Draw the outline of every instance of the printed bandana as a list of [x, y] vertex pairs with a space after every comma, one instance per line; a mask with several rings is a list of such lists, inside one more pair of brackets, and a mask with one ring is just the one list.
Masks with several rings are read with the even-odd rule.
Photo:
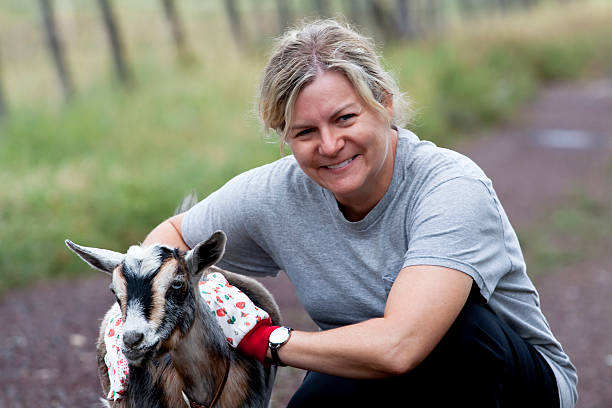
[[107, 397], [108, 400], [120, 401], [127, 388], [127, 380], [129, 372], [127, 361], [121, 350], [121, 346], [123, 343], [123, 320], [121, 310], [118, 303], [114, 303], [110, 311], [111, 317], [105, 329], [105, 335], [104, 339], [106, 348], [106, 354], [104, 360], [108, 370], [110, 382], [110, 388]]

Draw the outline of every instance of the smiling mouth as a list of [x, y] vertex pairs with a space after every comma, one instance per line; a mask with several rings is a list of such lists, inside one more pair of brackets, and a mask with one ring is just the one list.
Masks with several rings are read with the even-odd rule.
[[330, 165], [324, 166], [323, 167], [330, 169], [336, 169], [341, 168], [346, 166], [354, 160], [357, 156], [354, 156], [340, 163], [334, 165]]

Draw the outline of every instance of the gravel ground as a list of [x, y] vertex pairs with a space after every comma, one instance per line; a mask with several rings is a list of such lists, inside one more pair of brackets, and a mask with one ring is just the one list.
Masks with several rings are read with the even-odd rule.
[[[606, 171], [612, 160], [612, 78], [582, 83], [551, 85], [518, 115], [512, 124], [486, 132], [476, 140], [460, 145], [458, 149], [473, 158], [491, 178], [515, 228], [528, 225], [553, 208], [578, 186], [593, 194], [612, 192], [612, 184]], [[0, 407], [98, 407], [99, 386], [94, 353], [94, 345], [101, 316], [112, 302], [106, 275], [93, 273], [77, 279], [35, 283], [30, 287], [5, 293], [0, 299], [0, 318], [6, 334], [0, 338]], [[600, 256], [535, 278], [544, 311], [554, 332], [579, 370], [579, 408], [603, 408], [612, 406], [612, 304], [612, 254], [605, 253]], [[261, 280], [276, 296], [286, 322], [296, 328], [313, 329], [313, 324], [296, 301], [294, 290], [285, 277]], [[280, 368], [273, 400], [273, 407], [284, 406], [304, 374], [298, 369]]]

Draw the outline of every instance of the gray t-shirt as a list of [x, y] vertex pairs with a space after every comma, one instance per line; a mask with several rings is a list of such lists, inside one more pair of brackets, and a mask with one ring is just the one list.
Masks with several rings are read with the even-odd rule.
[[275, 275], [284, 270], [296, 288], [299, 299], [307, 312], [322, 330], [383, 316], [388, 292], [401, 268], [413, 265], [434, 265], [452, 268], [470, 275], [478, 286], [482, 295], [497, 315], [540, 352], [550, 364], [556, 376], [562, 408], [573, 407], [577, 398], [577, 374], [567, 355], [553, 335], [540, 309], [538, 293], [528, 276], [517, 237], [488, 178], [478, 166], [465, 156], [420, 140], [411, 132], [400, 129], [392, 182], [382, 200], [359, 222], [350, 222], [344, 218], [332, 193], [316, 184], [303, 173], [292, 155], [239, 175], [191, 209], [183, 220], [182, 231], [186, 243], [192, 247], [220, 228], [228, 237], [226, 252], [218, 266], [240, 273], [258, 276]]

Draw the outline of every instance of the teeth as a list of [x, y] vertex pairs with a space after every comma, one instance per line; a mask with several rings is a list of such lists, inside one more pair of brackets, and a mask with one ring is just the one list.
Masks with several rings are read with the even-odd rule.
[[330, 165], [326, 166], [327, 168], [332, 169], [336, 169], [344, 166], [351, 162], [354, 159], [352, 158], [347, 159], [347, 160], [335, 165]]

